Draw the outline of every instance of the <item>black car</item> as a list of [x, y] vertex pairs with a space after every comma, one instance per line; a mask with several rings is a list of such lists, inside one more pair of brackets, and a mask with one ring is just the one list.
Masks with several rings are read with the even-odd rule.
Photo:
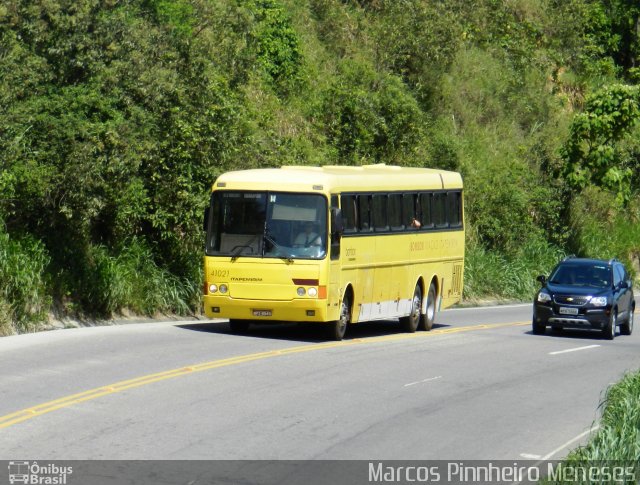
[[621, 334], [630, 335], [633, 329], [635, 302], [631, 279], [623, 264], [614, 259], [606, 261], [604, 260], [567, 257], [556, 266], [548, 279], [544, 276], [538, 276], [537, 280], [543, 285], [534, 298], [532, 330], [534, 334], [544, 334], [548, 325], [557, 331], [564, 328], [585, 329], [599, 329], [605, 338], [611, 339], [615, 338], [616, 329], [619, 325]]

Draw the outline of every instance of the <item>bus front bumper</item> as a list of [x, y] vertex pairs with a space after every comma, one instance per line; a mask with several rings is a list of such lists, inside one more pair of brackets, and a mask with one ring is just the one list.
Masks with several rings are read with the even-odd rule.
[[297, 299], [286, 301], [239, 299], [234, 299], [230, 297], [203, 295], [204, 312], [208, 318], [220, 318], [272, 322], [324, 322], [337, 319], [339, 308], [331, 309], [326, 299]]

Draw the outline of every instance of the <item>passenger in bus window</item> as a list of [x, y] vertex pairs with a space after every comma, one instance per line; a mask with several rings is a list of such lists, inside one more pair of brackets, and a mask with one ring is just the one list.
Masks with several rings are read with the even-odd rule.
[[294, 247], [304, 247], [317, 246], [321, 245], [321, 241], [320, 237], [314, 230], [314, 224], [311, 222], [304, 222], [304, 231], [298, 234], [294, 241]]
[[421, 226], [421, 224], [414, 216], [411, 221], [410, 225], [412, 228], [419, 229]]

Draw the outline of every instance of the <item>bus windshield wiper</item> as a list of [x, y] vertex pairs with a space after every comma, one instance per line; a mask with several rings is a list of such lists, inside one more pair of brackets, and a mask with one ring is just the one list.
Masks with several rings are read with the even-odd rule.
[[[273, 238], [270, 234], [265, 224], [265, 230], [263, 235], [264, 239], [273, 245], [276, 249], [281, 247]], [[294, 259], [290, 257], [280, 256], [279, 257], [288, 264], [294, 263]], [[264, 253], [264, 248], [263, 251]]]
[[231, 258], [231, 262], [233, 262], [237, 260], [245, 248], [251, 248], [251, 246], [249, 245], [239, 245], [241, 246], [237, 246], [233, 249], [238, 249], [232, 254]]
[[253, 256], [253, 244], [260, 235], [256, 233], [253, 238], [248, 241], [247, 244], [238, 245], [233, 247], [232, 251], [234, 251], [231, 257], [231, 262], [235, 262], [239, 257], [243, 251], [243, 250], [247, 248], [251, 250]]

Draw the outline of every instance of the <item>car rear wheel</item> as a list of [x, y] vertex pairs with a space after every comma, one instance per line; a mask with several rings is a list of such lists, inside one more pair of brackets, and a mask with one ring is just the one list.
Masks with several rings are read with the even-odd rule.
[[615, 337], [617, 322], [617, 310], [612, 310], [611, 316], [607, 326], [602, 330], [604, 339], [605, 338], [608, 340], [613, 340]]
[[634, 308], [631, 308], [629, 312], [629, 316], [627, 322], [624, 324], [620, 325], [620, 330], [622, 335], [631, 335], [633, 330], [634, 320]]

